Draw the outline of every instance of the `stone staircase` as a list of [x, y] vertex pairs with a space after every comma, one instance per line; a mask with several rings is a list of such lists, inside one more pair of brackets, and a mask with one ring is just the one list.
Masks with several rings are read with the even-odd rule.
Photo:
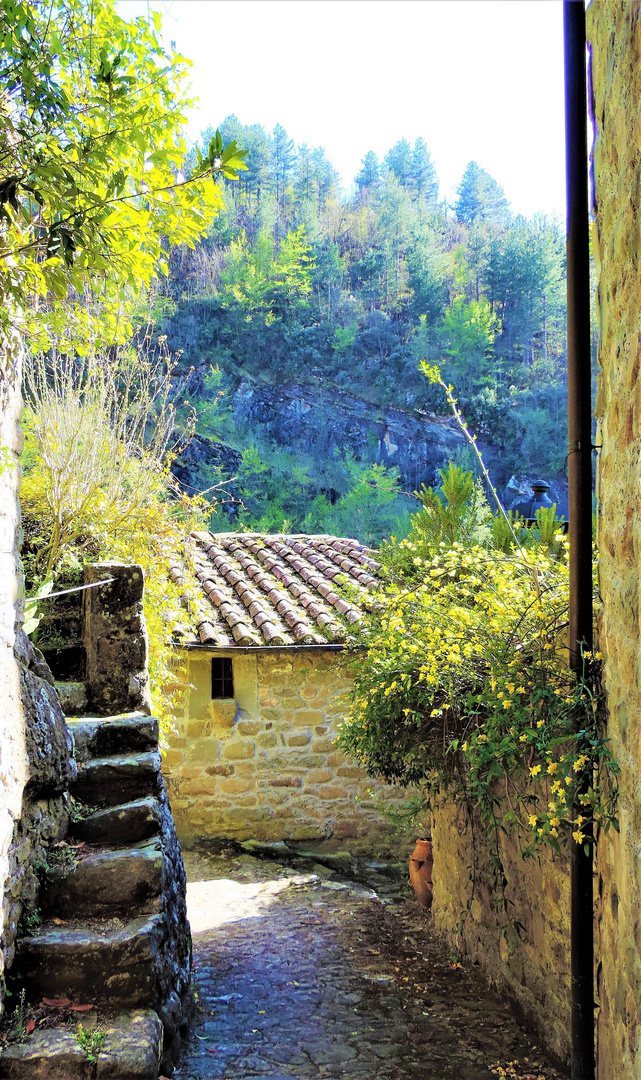
[[[42, 1026], [38, 1018], [35, 1030], [22, 1041], [9, 1043], [0, 1055], [0, 1077], [18, 1080], [156, 1080], [160, 1072], [170, 1077], [189, 1021], [191, 938], [185, 912], [185, 872], [160, 769], [157, 720], [144, 714], [67, 721], [74, 738], [78, 777], [71, 789], [74, 809], [63, 864], [50, 867], [40, 889], [41, 928], [19, 940], [15, 967], [28, 1002], [68, 999], [72, 1004], [96, 1007], [81, 1014], [68, 1014], [58, 1027]], [[96, 1025], [104, 1033], [104, 1044], [93, 1061], [77, 1037], [68, 1015], [79, 1016], [86, 1032]]]

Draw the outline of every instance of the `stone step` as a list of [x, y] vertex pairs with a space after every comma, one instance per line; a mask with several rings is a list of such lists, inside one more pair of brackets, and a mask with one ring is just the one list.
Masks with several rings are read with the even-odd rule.
[[102, 719], [85, 718], [66, 721], [74, 737], [76, 760], [81, 763], [93, 758], [101, 758], [132, 753], [141, 753], [157, 749], [159, 733], [157, 719], [142, 713], [134, 713]]
[[44, 913], [64, 918], [79, 918], [103, 916], [153, 914], [159, 910], [162, 879], [163, 854], [158, 842], [116, 851], [98, 852], [82, 858], [70, 871], [66, 868], [59, 868], [50, 873], [40, 892], [40, 905]]
[[[162, 1053], [163, 1028], [160, 1019], [153, 1010], [147, 1009], [124, 1014], [99, 1026], [106, 1038], [95, 1061], [89, 1060], [86, 1050], [82, 1048], [74, 1028], [60, 1027], [31, 1033], [23, 1042], [10, 1044], [0, 1054], [0, 1080], [157, 1080]], [[90, 1034], [97, 1020], [86, 1012], [82, 1017], [82, 1029]]]
[[156, 961], [163, 931], [163, 915], [138, 918], [113, 926], [114, 920], [105, 928], [95, 928], [93, 924], [49, 927], [45, 925], [41, 930], [18, 943], [16, 965], [29, 1000], [39, 1000], [44, 995], [51, 998], [68, 997], [75, 1003], [105, 1005], [123, 1008], [155, 1007], [158, 999]]
[[98, 811], [79, 821], [70, 824], [70, 834], [78, 840], [93, 844], [135, 844], [157, 834], [160, 828], [162, 817], [158, 803], [154, 798], [150, 797]]
[[77, 779], [70, 789], [73, 796], [89, 806], [115, 806], [158, 793], [161, 758], [158, 751], [144, 753], [115, 756], [93, 759], [79, 765]]

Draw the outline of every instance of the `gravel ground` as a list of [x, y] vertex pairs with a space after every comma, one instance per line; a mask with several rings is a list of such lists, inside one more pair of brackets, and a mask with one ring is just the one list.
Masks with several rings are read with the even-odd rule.
[[232, 852], [211, 853], [185, 852], [188, 881], [188, 906], [194, 941], [195, 981], [198, 1008], [190, 1042], [176, 1071], [174, 1080], [318, 1080], [325, 1077], [359, 1080], [492, 1080], [496, 1077], [559, 1080], [566, 1075], [552, 1067], [517, 1023], [507, 1005], [491, 995], [477, 971], [461, 962], [430, 934], [429, 917], [379, 874], [375, 883], [349, 881], [319, 865], [303, 869]]

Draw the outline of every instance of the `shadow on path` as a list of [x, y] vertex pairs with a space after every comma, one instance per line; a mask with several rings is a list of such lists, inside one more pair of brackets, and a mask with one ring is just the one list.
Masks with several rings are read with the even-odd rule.
[[382, 902], [372, 889], [342, 880], [320, 866], [305, 874], [271, 861], [225, 853], [216, 856], [187, 852], [188, 908], [194, 939], [195, 982], [198, 1009], [191, 1037], [175, 1075], [176, 1080], [316, 1080], [326, 1077], [359, 1080], [492, 1080], [496, 1077], [559, 1080], [563, 1074], [550, 1067], [516, 1022], [507, 1006], [491, 995], [477, 973], [458, 964], [429, 933], [429, 921], [414, 902]]

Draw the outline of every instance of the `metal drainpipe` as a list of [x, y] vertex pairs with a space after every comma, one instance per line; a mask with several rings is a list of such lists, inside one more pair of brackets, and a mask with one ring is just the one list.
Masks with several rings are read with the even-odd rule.
[[[568, 378], [569, 578], [569, 635], [571, 666], [577, 674], [581, 671], [580, 645], [592, 649], [592, 438], [588, 186], [586, 82], [586, 20], [583, 0], [564, 0], [565, 103], [567, 219], [567, 356]], [[591, 843], [586, 854], [583, 846], [572, 842], [571, 857], [571, 1027], [573, 1080], [594, 1080], [594, 1024], [593, 857]], [[575, 817], [582, 810], [574, 806]]]

